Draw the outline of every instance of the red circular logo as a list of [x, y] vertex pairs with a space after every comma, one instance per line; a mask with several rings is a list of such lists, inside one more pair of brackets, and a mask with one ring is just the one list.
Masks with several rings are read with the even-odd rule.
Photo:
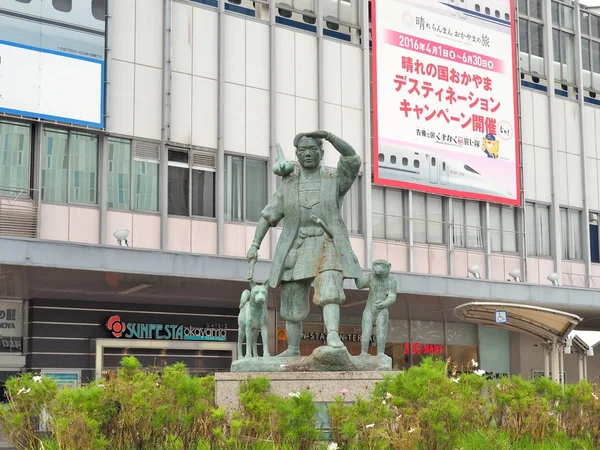
[[119, 338], [121, 337], [126, 327], [125, 321], [123, 323], [118, 315], [113, 315], [115, 316], [110, 317], [106, 325], [109, 331], [111, 331], [114, 337]]

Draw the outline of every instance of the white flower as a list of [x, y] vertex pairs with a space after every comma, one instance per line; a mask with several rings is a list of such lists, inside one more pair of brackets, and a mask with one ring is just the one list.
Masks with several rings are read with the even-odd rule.
[[104, 388], [104, 384], [98, 384], [99, 389], [100, 388]]
[[476, 375], [483, 376], [485, 373], [485, 371], [481, 369], [477, 370], [474, 370], [473, 373], [478, 374]]
[[392, 394], [388, 392], [387, 394], [386, 392], [386, 399], [390, 399], [394, 397], [393, 396]]
[[382, 403], [384, 406], [386, 404], [386, 400], [383, 400]]
[[338, 450], [339, 448], [337, 443], [336, 443], [333, 442], [328, 445], [327, 450]]
[[375, 427], [373, 426], [375, 425], [373, 422], [372, 424], [368, 424], [364, 427], [368, 429], [369, 428]]
[[459, 377], [455, 378], [451, 378], [451, 382], [458, 383], [460, 379]]
[[25, 393], [25, 394], [30, 392], [31, 391], [30, 387], [29, 389], [21, 388], [17, 393], [17, 395], [20, 395], [21, 393]]
[[291, 392], [287, 395], [290, 397], [299, 398], [301, 394], [297, 391], [298, 392]]
[[594, 398], [594, 399], [598, 400], [599, 399], [598, 396], [594, 393], [592, 393], [592, 395]]
[[33, 376], [32, 380], [35, 382], [40, 383], [42, 382], [42, 376]]
[[472, 366], [476, 368], [478, 367], [478, 364], [473, 358], [471, 362], [472, 364]]
[[408, 431], [408, 433], [413, 433], [414, 431], [415, 430], [411, 427]]

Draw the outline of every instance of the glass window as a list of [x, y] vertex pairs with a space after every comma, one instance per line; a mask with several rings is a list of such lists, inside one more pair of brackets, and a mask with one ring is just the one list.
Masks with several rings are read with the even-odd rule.
[[97, 204], [97, 184], [98, 162], [98, 136], [77, 132], [71, 132], [69, 135], [69, 201], [77, 203], [93, 204]]
[[426, 225], [426, 211], [425, 194], [414, 192], [412, 194], [412, 207], [413, 229], [413, 239], [415, 243], [423, 243], [427, 242]]
[[67, 184], [68, 162], [67, 158], [68, 144], [68, 132], [63, 130], [45, 128], [43, 134], [42, 158], [41, 162], [42, 166], [41, 197], [43, 201], [67, 203]]
[[444, 328], [442, 322], [441, 322], [410, 320], [411, 334], [411, 341], [410, 346], [404, 346], [412, 352], [412, 365], [419, 365], [425, 357], [430, 356], [445, 358], [444, 341]]
[[404, 232], [405, 228], [404, 223], [404, 191], [396, 189], [380, 188], [374, 186], [372, 189], [372, 206], [373, 228], [373, 237], [392, 240], [404, 240], [405, 236]]
[[529, 22], [530, 32], [530, 45], [531, 43], [530, 51], [531, 55], [542, 57], [544, 56], [543, 39], [543, 25], [533, 22]]
[[524, 20], [519, 20], [519, 38], [520, 52], [525, 53], [530, 53], [529, 47], [528, 28], [528, 21]]
[[523, 15], [527, 15], [528, 11], [527, 8], [527, 0], [519, 0], [518, 2], [519, 14]]
[[372, 199], [372, 232], [374, 238], [378, 238], [385, 239], [385, 220], [384, 197], [384, 189], [373, 186], [371, 191]]
[[48, 128], [44, 130], [42, 148], [42, 178], [41, 182], [42, 200], [53, 202], [70, 202], [88, 204], [97, 204], [98, 148], [98, 136], [79, 132], [68, 132], [64, 130]]
[[491, 243], [491, 250], [495, 252], [517, 252], [516, 237], [516, 210], [510, 206], [490, 205], [489, 216], [490, 221], [489, 228]]
[[52, 0], [52, 4], [54, 8], [58, 11], [67, 13], [71, 11], [72, 7], [72, 0]]
[[103, 21], [105, 20], [105, 4], [106, 0], [92, 0], [91, 3], [91, 11], [93, 16], [96, 20]]
[[465, 201], [465, 210], [467, 235], [466, 242], [468, 248], [483, 248], [483, 237], [481, 219], [481, 214], [480, 205], [478, 202], [470, 201]]
[[590, 41], [587, 39], [582, 39], [582, 66], [583, 70], [591, 70], [591, 66], [590, 57], [591, 57], [590, 50]]
[[580, 21], [581, 33], [585, 35], [589, 35], [589, 13], [581, 11], [580, 12]]
[[107, 175], [108, 197], [107, 205], [109, 208], [122, 209], [129, 209], [130, 205], [130, 179], [131, 157], [131, 141], [123, 139], [108, 138], [108, 162]]
[[533, 203], [526, 203], [526, 227], [527, 249], [527, 254], [534, 256], [550, 256], [550, 208], [546, 205], [537, 205]]
[[188, 156], [187, 152], [178, 152], [169, 150], [168, 177], [168, 214], [184, 216], [189, 216], [189, 192], [190, 186]]
[[19, 196], [24, 197], [29, 197], [31, 160], [31, 125], [16, 122], [0, 121], [0, 194], [7, 195], [13, 197]]
[[[247, 174], [247, 207], [246, 216], [248, 221], [257, 222], [260, 220], [262, 210], [268, 202], [268, 176], [267, 161], [247, 159], [246, 176]], [[360, 224], [362, 216], [360, 212], [360, 199], [361, 191], [359, 181], [356, 181], [344, 199], [345, 210], [349, 216], [344, 218], [349, 231], [358, 233], [360, 231]], [[348, 220], [349, 217], [353, 220]]]
[[215, 172], [208, 167], [213, 164], [214, 159], [212, 153], [192, 152], [192, 156], [198, 165], [190, 167], [189, 159], [191, 154], [186, 150], [178, 150], [170, 149], [168, 153], [168, 213], [173, 215], [186, 216], [190, 215], [208, 217], [215, 217]]
[[196, 216], [211, 217], [215, 217], [214, 192], [215, 194], [215, 172], [195, 169], [191, 170], [192, 180], [192, 192], [191, 196], [192, 206], [192, 215]]
[[243, 166], [244, 158], [239, 156], [225, 155], [225, 165], [224, 169], [225, 185], [225, 206], [224, 208], [225, 220], [243, 222], [243, 188], [244, 184], [243, 173]]
[[593, 72], [598, 73], [600, 73], [600, 43], [598, 42], [592, 42], [592, 62]]
[[464, 204], [462, 201], [452, 199], [452, 212], [453, 234], [453, 245], [456, 247], [465, 247], [466, 242], [465, 239], [465, 227]]
[[133, 185], [134, 191], [133, 204], [133, 208], [137, 210], [152, 211], [158, 211], [158, 194], [159, 164], [155, 162], [133, 160]]
[[427, 242], [434, 244], [444, 244], [443, 206], [441, 197], [437, 196], [427, 195], [426, 199], [427, 213]]
[[405, 230], [404, 197], [404, 191], [393, 189], [385, 189], [385, 238], [393, 240], [401, 240], [405, 239]]
[[473, 370], [472, 360], [478, 361], [477, 350], [478, 337], [477, 330], [477, 325], [465, 323], [447, 322], [446, 327], [447, 357], [451, 359], [451, 364], [456, 364], [458, 373], [464, 372], [468, 369]]
[[[345, 195], [342, 204], [341, 211], [341, 215], [347, 228], [350, 233], [358, 234], [362, 233], [362, 177], [358, 177], [356, 181], [353, 184], [351, 188]], [[266, 204], [266, 197], [264, 201], [265, 201], [260, 208]], [[262, 171], [266, 170], [266, 166]], [[256, 215], [260, 216], [260, 212]], [[265, 179], [263, 174], [263, 179]]]
[[225, 220], [231, 221], [242, 222], [245, 220], [255, 222], [260, 220], [262, 210], [267, 203], [268, 189], [267, 182], [268, 178], [267, 169], [267, 162], [262, 160], [256, 160], [239, 156], [225, 155], [225, 167], [224, 171], [225, 181]]
[[529, 16], [533, 18], [542, 19], [543, 4], [543, 0], [529, 0]]
[[592, 37], [599, 38], [600, 36], [600, 17], [599, 17], [595, 15], [590, 15], [590, 29]]
[[561, 231], [562, 243], [562, 258], [568, 260], [582, 260], [582, 251], [581, 220], [581, 211], [573, 210], [569, 210], [565, 208], [560, 208]]
[[553, 26], [554, 25], [559, 25], [559, 6], [557, 2], [553, 1], [551, 5], [552, 19]]

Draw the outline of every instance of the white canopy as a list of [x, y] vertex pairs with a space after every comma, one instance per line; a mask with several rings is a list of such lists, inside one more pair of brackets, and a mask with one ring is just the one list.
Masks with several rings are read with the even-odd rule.
[[[560, 341], [567, 337], [572, 330], [584, 319], [580, 317], [566, 312], [528, 305], [520, 304], [488, 302], [472, 302], [457, 306], [454, 311], [456, 315], [466, 321], [483, 325], [497, 327], [513, 331], [526, 333], [545, 341], [552, 341], [555, 337]], [[506, 323], [496, 323], [496, 311], [506, 311]]]

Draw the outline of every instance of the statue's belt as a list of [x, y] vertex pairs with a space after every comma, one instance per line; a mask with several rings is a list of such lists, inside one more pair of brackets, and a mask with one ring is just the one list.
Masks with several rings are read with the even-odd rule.
[[324, 234], [324, 230], [320, 227], [316, 226], [303, 226], [305, 227], [300, 227], [298, 231], [298, 238], [304, 239], [305, 238], [322, 236]]

